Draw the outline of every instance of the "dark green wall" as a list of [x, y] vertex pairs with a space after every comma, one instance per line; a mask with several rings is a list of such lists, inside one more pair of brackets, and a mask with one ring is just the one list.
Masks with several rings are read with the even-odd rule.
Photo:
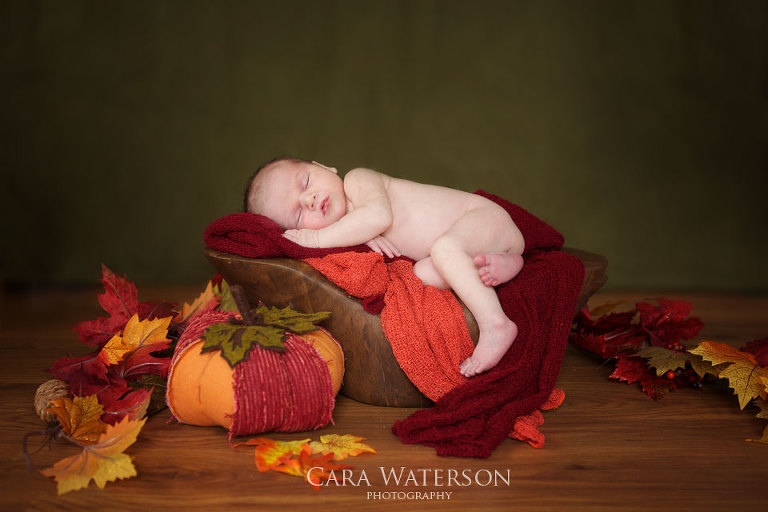
[[610, 286], [617, 288], [768, 290], [766, 208], [768, 157], [768, 6], [765, 1], [348, 1], [68, 1], [0, 0], [0, 57], [2, 61], [1, 232], [0, 279], [7, 284], [96, 284], [101, 262], [141, 283], [200, 283], [212, 273], [200, 252], [202, 229], [215, 218], [240, 208], [242, 183], [256, 165], [279, 154], [294, 154], [340, 167], [369, 166], [394, 175], [466, 189], [484, 188], [525, 206], [563, 231], [569, 244], [603, 253], [610, 259]]

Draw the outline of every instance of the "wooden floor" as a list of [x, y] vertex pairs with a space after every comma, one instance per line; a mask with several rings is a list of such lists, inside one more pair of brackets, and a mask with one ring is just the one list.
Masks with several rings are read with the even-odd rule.
[[[316, 491], [297, 478], [275, 473], [259, 473], [253, 464], [252, 450], [229, 448], [225, 430], [167, 424], [167, 411], [149, 420], [136, 443], [130, 449], [139, 477], [58, 496], [54, 481], [26, 469], [21, 449], [22, 435], [42, 428], [31, 404], [36, 386], [49, 378], [43, 370], [63, 354], [86, 354], [70, 327], [99, 315], [94, 291], [6, 294], [0, 301], [0, 490], [0, 510], [283, 510], [287, 507], [308, 506], [313, 510], [376, 510], [645, 511], [768, 511], [768, 498], [763, 488], [768, 480], [768, 446], [743, 441], [760, 436], [767, 422], [755, 418], [753, 411], [740, 411], [729, 389], [710, 384], [703, 391], [679, 390], [656, 403], [634, 386], [609, 381], [610, 366], [569, 347], [558, 384], [566, 391], [566, 400], [559, 409], [545, 413], [546, 446], [540, 450], [509, 439], [487, 460], [436, 457], [432, 448], [402, 445], [390, 432], [391, 423], [410, 414], [413, 410], [373, 407], [340, 397], [334, 415], [335, 425], [307, 435], [316, 438], [322, 433], [348, 433], [366, 437], [378, 454], [353, 458], [355, 480], [364, 472], [371, 486], [332, 486]], [[689, 299], [706, 325], [699, 338], [739, 344], [768, 335], [768, 298], [719, 295], [677, 295], [654, 292], [645, 294], [600, 294], [592, 300], [592, 305], [618, 298], [632, 300], [658, 296]], [[417, 475], [443, 473], [443, 486], [385, 485], [380, 469], [403, 468]], [[199, 289], [140, 289], [140, 299], [191, 300]], [[73, 452], [67, 445], [55, 444], [36, 453], [33, 458], [38, 470]], [[445, 485], [449, 469], [468, 470], [480, 480], [467, 486]], [[448, 500], [398, 499], [396, 493], [433, 492], [451, 493]], [[495, 469], [511, 475], [509, 484], [481, 485]], [[306, 435], [273, 435], [278, 439], [300, 439]], [[391, 493], [372, 499], [374, 493]]]

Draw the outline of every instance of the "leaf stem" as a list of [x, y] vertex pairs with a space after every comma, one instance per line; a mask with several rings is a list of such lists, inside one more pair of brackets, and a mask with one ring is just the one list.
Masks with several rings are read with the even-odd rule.
[[230, 286], [230, 291], [237, 307], [242, 317], [245, 321], [247, 325], [255, 325], [256, 323], [251, 311], [251, 306], [245, 294], [245, 291], [241, 284], [235, 284]]

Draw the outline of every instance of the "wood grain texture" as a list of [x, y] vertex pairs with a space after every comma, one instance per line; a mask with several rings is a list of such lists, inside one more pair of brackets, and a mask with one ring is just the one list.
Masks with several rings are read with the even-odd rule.
[[[380, 317], [365, 311], [360, 300], [350, 295], [304, 261], [286, 258], [255, 259], [204, 249], [205, 256], [228, 283], [242, 285], [250, 301], [280, 307], [289, 306], [302, 312], [332, 311], [333, 316], [323, 324], [339, 341], [345, 351], [346, 369], [341, 394], [367, 404], [403, 407], [428, 407], [432, 402], [413, 385], [399, 365], [381, 327]], [[581, 259], [585, 267], [585, 275], [577, 310], [605, 283], [607, 262], [603, 256], [585, 251], [570, 248], [565, 250]], [[479, 332], [476, 321], [467, 308], [462, 305], [472, 339], [477, 342]]]
[[[743, 441], [760, 435], [767, 422], [756, 419], [752, 410], [740, 411], [731, 391], [720, 385], [707, 385], [703, 391], [677, 390], [656, 403], [636, 387], [607, 380], [611, 367], [573, 348], [567, 351], [558, 385], [567, 392], [563, 406], [545, 414], [546, 446], [537, 450], [521, 442], [508, 440], [487, 460], [436, 457], [431, 448], [401, 444], [390, 432], [391, 425], [416, 409], [374, 406], [339, 397], [332, 426], [304, 434], [273, 434], [269, 437], [294, 440], [331, 433], [363, 435], [379, 453], [352, 458], [354, 480], [365, 472], [371, 486], [332, 486], [315, 491], [298, 478], [276, 473], [259, 473], [254, 466], [252, 449], [231, 449], [225, 430], [167, 423], [167, 411], [150, 419], [128, 453], [133, 456], [139, 477], [57, 496], [54, 482], [26, 469], [21, 450], [22, 435], [42, 428], [32, 405], [35, 388], [48, 377], [44, 371], [59, 355], [87, 353], [71, 329], [95, 303], [95, 291], [0, 297], [0, 454], [0, 510], [216, 510], [281, 510], [303, 506], [312, 510], [399, 511], [422, 510], [461, 511], [659, 511], [762, 511], [767, 509], [763, 487], [768, 477], [768, 446]], [[593, 298], [591, 304], [662, 296], [689, 299], [706, 325], [699, 339], [717, 339], [737, 346], [768, 334], [768, 298], [719, 295], [676, 295], [656, 291], [647, 293], [600, 293]], [[482, 476], [495, 470], [510, 474], [510, 485], [482, 486], [434, 485], [434, 481], [425, 486], [384, 484], [380, 467], [419, 474], [468, 470]], [[450, 500], [371, 500], [367, 492], [452, 492]], [[75, 451], [62, 443], [55, 443], [32, 456], [39, 470]], [[180, 302], [195, 297], [199, 289], [179, 289], [141, 295], [142, 300], [156, 295]], [[34, 449], [40, 439], [35, 437], [29, 445]]]

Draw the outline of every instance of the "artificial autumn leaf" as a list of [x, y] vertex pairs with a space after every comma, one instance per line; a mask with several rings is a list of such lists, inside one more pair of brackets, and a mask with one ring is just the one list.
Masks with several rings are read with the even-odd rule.
[[317, 329], [316, 324], [331, 317], [331, 312], [321, 312], [306, 314], [298, 312], [287, 307], [281, 309], [261, 305], [252, 312], [257, 319], [257, 323], [279, 327], [297, 334], [303, 334]]
[[73, 329], [80, 335], [80, 340], [90, 345], [100, 345], [107, 340], [124, 325], [131, 316], [137, 312], [138, 307], [137, 290], [134, 284], [123, 277], [116, 276], [107, 266], [102, 265], [102, 281], [105, 291], [96, 297], [102, 308], [111, 316], [99, 318], [95, 320], [83, 322]]
[[219, 297], [219, 302], [217, 309], [221, 311], [229, 311], [237, 313], [239, 311], [231, 291], [231, 289], [225, 280], [221, 280], [218, 286], [214, 286], [214, 293]]
[[72, 358], [68, 357], [62, 357], [55, 361], [52, 366], [48, 370], [55, 378], [69, 382], [70, 380], [85, 377], [94, 377], [101, 380], [105, 379], [108, 371], [107, 364], [96, 354], [90, 354], [85, 356]]
[[282, 460], [300, 454], [303, 449], [307, 446], [310, 439], [306, 439], [297, 441], [276, 441], [272, 439], [259, 437], [250, 439], [243, 443], [238, 443], [233, 447], [246, 446], [256, 446], [255, 455], [255, 463], [259, 472], [264, 472], [269, 470], [280, 464]]
[[126, 417], [116, 425], [109, 425], [101, 435], [96, 443], [84, 447], [81, 453], [61, 460], [51, 467], [41, 471], [45, 477], [54, 477], [57, 483], [57, 492], [60, 494], [87, 487], [92, 479], [98, 487], [103, 488], [107, 482], [135, 476], [136, 472], [130, 457], [122, 452], [133, 443], [146, 420], [132, 420]]
[[46, 410], [56, 416], [63, 431], [71, 439], [82, 444], [95, 444], [108, 426], [101, 422], [100, 418], [103, 413], [103, 409], [95, 395], [84, 397], [62, 398], [51, 400], [51, 406]]
[[[755, 417], [763, 419], [768, 419], [768, 402], [764, 399], [759, 399], [754, 401], [754, 404], [761, 410]], [[766, 426], [760, 439], [746, 439], [746, 441], [763, 443], [764, 444], [768, 444], [768, 426]], [[768, 385], [768, 379], [764, 382]]]
[[188, 320], [193, 316], [208, 311], [213, 310], [219, 303], [219, 297], [214, 293], [212, 281], [209, 281], [204, 291], [190, 304], [185, 302], [182, 307], [182, 311], [174, 318], [174, 322], [181, 323]]
[[762, 367], [768, 366], [768, 337], [767, 337], [749, 342], [743, 347], [742, 351], [750, 353], [754, 355], [758, 364]]
[[138, 314], [134, 314], [126, 325], [122, 335], [118, 334], [114, 335], [101, 350], [99, 357], [107, 363], [113, 365], [123, 360], [126, 355], [144, 346], [157, 345], [154, 350], [160, 350], [168, 345], [167, 335], [168, 327], [172, 319], [171, 317], [152, 320], [139, 320]]
[[636, 306], [639, 313], [640, 326], [648, 334], [651, 345], [662, 347], [683, 340], [693, 339], [704, 325], [698, 317], [689, 317], [692, 307], [691, 303], [660, 298], [657, 306], [646, 302], [638, 302]]
[[313, 457], [311, 448], [306, 444], [297, 457], [283, 460], [282, 463], [272, 468], [277, 471], [296, 476], [304, 477], [305, 480], [316, 489], [320, 487], [322, 483], [330, 478], [334, 471], [344, 469], [350, 469], [354, 466], [333, 463], [333, 454], [329, 454]]
[[168, 347], [168, 343], [154, 343], [156, 344], [146, 345], [128, 353], [121, 367], [121, 377], [124, 379], [133, 379], [143, 375], [155, 375], [163, 377], [167, 376], [170, 367], [171, 357], [157, 357], [154, 355]]
[[320, 436], [320, 442], [314, 441], [310, 443], [313, 453], [327, 454], [332, 453], [334, 460], [342, 460], [350, 456], [355, 456], [361, 453], [376, 453], [375, 449], [361, 442], [366, 438], [347, 434], [344, 435], [331, 434]]
[[719, 377], [728, 379], [729, 385], [738, 397], [740, 408], [743, 409], [752, 399], [757, 397], [766, 398], [768, 391], [766, 384], [768, 380], [768, 368], [763, 368], [758, 365], [754, 355], [741, 351], [727, 344], [715, 342], [701, 342], [698, 347], [690, 350], [690, 352], [699, 355], [705, 360], [715, 365], [720, 365], [726, 363], [731, 363], [719, 371]]
[[636, 314], [635, 310], [620, 312], [611, 311], [612, 307], [619, 304], [608, 304], [589, 310], [585, 307], [578, 313], [574, 321], [574, 327], [570, 337], [570, 343], [604, 358], [615, 357], [620, 351], [641, 347], [646, 339], [646, 334], [642, 333], [638, 325], [632, 323]]
[[648, 366], [644, 359], [636, 356], [625, 353], [620, 353], [617, 357], [616, 367], [614, 371], [609, 377], [629, 383], [640, 383], [642, 390], [652, 398], [658, 400], [674, 386], [674, 382], [669, 379], [658, 377]]
[[648, 360], [648, 364], [652, 367], [656, 369], [657, 376], [662, 376], [667, 372], [676, 370], [680, 368], [685, 368], [690, 356], [684, 353], [675, 352], [675, 351], [660, 347], [646, 347], [638, 351], [637, 355]]
[[131, 419], [141, 419], [146, 415], [150, 402], [152, 391], [148, 389], [138, 389], [127, 394], [118, 400], [109, 400], [104, 402], [104, 413], [102, 418], [105, 423], [114, 424], [118, 422], [127, 416]]

